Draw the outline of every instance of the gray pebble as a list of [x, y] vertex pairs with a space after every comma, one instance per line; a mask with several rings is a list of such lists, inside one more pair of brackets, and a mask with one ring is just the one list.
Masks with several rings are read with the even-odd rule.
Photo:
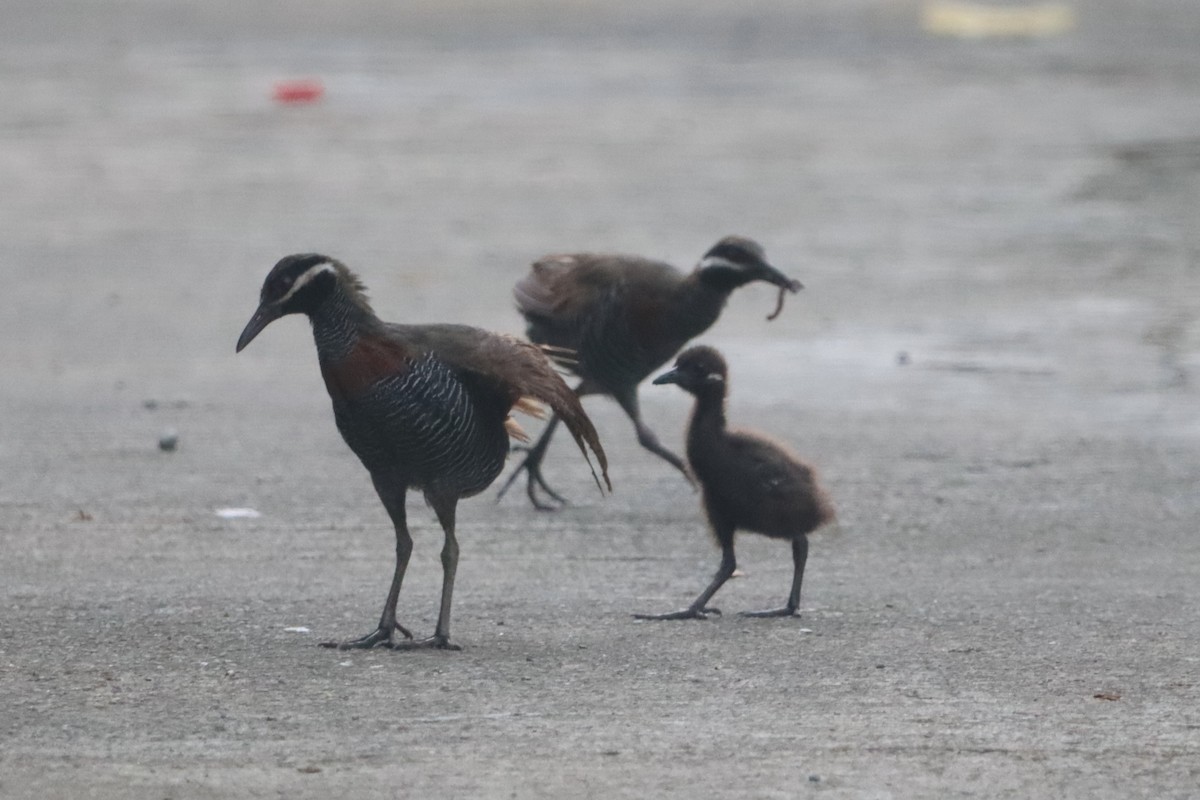
[[176, 449], [178, 442], [178, 434], [172, 430], [168, 430], [161, 435], [158, 443], [160, 450], [167, 452], [171, 452]]

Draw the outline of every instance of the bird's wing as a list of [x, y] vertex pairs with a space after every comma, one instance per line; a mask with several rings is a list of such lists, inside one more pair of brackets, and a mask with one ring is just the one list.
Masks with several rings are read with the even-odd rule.
[[600, 485], [589, 456], [589, 449], [595, 456], [606, 486], [611, 492], [611, 484], [607, 472], [607, 458], [595, 429], [575, 394], [553, 367], [546, 354], [537, 345], [509, 336], [460, 325], [427, 325], [415, 326], [387, 325], [388, 334], [406, 349], [434, 353], [438, 359], [482, 384], [493, 386], [505, 394], [510, 407], [527, 413], [536, 408], [536, 400], [547, 404], [567, 426], [592, 470], [593, 476]]
[[798, 490], [798, 484], [809, 485], [813, 480], [811, 468], [783, 445], [754, 433], [743, 431], [730, 431], [729, 444], [740, 464], [744, 465], [745, 476], [760, 490], [769, 495], [791, 493]]
[[678, 282], [681, 278], [680, 273], [668, 264], [634, 256], [585, 253], [546, 256], [534, 262], [529, 273], [514, 286], [514, 295], [520, 312], [528, 318], [548, 321], [554, 326], [569, 326], [593, 313], [597, 307], [611, 303], [613, 296], [640, 290], [644, 291], [664, 282]]
[[[575, 364], [551, 353], [560, 366], [606, 385], [627, 380], [635, 383], [674, 352], [673, 348], [659, 359], [644, 352], [648, 348], [654, 351], [661, 339], [665, 312], [685, 277], [669, 264], [633, 256], [580, 253], [545, 257], [534, 263], [529, 274], [513, 287], [519, 310], [528, 322], [528, 337], [536, 342], [576, 350]], [[613, 375], [613, 371], [632, 371], [630, 375]]]

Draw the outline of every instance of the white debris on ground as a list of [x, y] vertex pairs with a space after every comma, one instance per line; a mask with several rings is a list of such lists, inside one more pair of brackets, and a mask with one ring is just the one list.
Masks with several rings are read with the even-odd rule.
[[215, 513], [219, 518], [226, 519], [256, 519], [261, 517], [261, 513], [254, 509], [250, 508], [244, 508], [231, 507], [216, 509]]

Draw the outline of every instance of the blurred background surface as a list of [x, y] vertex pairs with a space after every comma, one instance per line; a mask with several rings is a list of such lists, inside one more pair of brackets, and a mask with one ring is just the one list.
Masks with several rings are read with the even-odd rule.
[[[215, 795], [273, 792], [366, 797], [398, 781], [437, 796], [689, 796], [724, 795], [791, 796], [837, 786], [849, 796], [906, 796], [950, 788], [974, 794], [1183, 797], [1196, 785], [1200, 427], [1200, 6], [1190, 0], [967, 4], [881, 0], [387, 2], [216, 3], [0, 1], [0, 270], [5, 386], [0, 395], [0, 700], [0, 795]], [[601, 500], [569, 446], [554, 447], [547, 474], [577, 502], [559, 515], [535, 515], [517, 498], [465, 502], [455, 629], [464, 654], [336, 656], [310, 646], [368, 625], [391, 565], [390, 530], [363, 471], [336, 434], [304, 322], [278, 323], [235, 359], [232, 348], [270, 266], [288, 252], [325, 251], [360, 272], [385, 320], [462, 322], [520, 334], [509, 290], [534, 258], [551, 251], [617, 250], [690, 265], [728, 232], [758, 238], [772, 262], [807, 286], [771, 324], [772, 290], [743, 290], [704, 339], [731, 357], [731, 418], [773, 432], [821, 466], [842, 513], [839, 531], [814, 542], [801, 622], [634, 625], [625, 613], [683, 606], [717, 565], [694, 496], [670, 469], [640, 449], [615, 404], [588, 401], [613, 463], [614, 496]], [[784, 592], [790, 567], [784, 548], [749, 540], [738, 549], [748, 575], [717, 597], [730, 610], [766, 605]], [[414, 497], [418, 547], [400, 618], [430, 628], [438, 586], [437, 529]], [[689, 404], [677, 390], [643, 389], [650, 424], [677, 447]], [[323, 93], [312, 102], [279, 102], [282, 81], [317, 80]], [[225, 521], [214, 509], [255, 507], [260, 519]], [[179, 434], [175, 453], [156, 447], [165, 432]]]

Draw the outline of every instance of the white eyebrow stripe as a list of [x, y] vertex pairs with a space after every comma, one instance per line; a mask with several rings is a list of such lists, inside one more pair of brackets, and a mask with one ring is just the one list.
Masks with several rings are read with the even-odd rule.
[[740, 264], [733, 262], [726, 258], [719, 256], [708, 256], [703, 258], [699, 265], [701, 269], [716, 267], [722, 267], [733, 270], [740, 270], [745, 268], [745, 265]]
[[288, 291], [277, 303], [283, 304], [308, 283], [315, 279], [317, 275], [327, 272], [331, 273], [335, 272], [333, 264], [329, 262], [323, 262], [311, 267], [299, 276]]

